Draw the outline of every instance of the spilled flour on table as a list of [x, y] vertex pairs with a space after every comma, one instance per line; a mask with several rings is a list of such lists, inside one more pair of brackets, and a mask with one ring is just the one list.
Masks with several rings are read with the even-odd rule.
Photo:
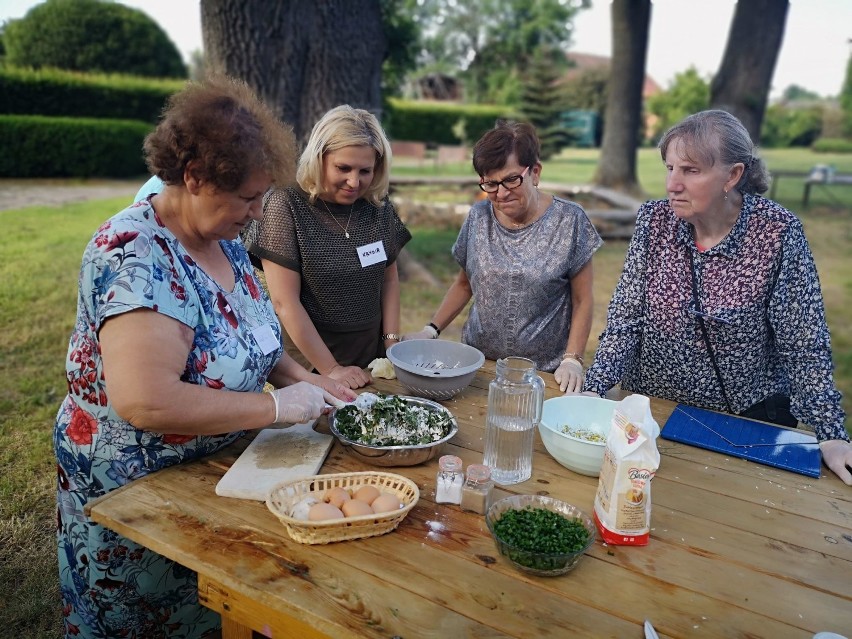
[[317, 440], [309, 436], [295, 434], [290, 437], [278, 437], [265, 441], [254, 451], [256, 464], [259, 469], [269, 469], [281, 467], [285, 461], [293, 461], [297, 465], [305, 459], [310, 457], [315, 453], [324, 453], [326, 442]]

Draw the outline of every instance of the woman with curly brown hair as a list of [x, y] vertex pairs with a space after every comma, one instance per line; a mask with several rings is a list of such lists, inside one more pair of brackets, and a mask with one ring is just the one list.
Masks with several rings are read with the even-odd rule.
[[[211, 454], [234, 441], [244, 430], [264, 427], [276, 422], [303, 422], [319, 416], [330, 402], [354, 399], [353, 393], [333, 380], [308, 373], [283, 352], [280, 326], [271, 304], [255, 275], [237, 234], [261, 213], [262, 197], [273, 184], [285, 184], [292, 178], [296, 147], [292, 132], [240, 81], [221, 79], [190, 85], [172, 97], [159, 125], [144, 141], [149, 169], [166, 184], [162, 191], [116, 214], [98, 229], [85, 250], [80, 274], [76, 324], [70, 340], [66, 368], [69, 391], [58, 414], [53, 436], [58, 464], [58, 551], [66, 637], [200, 637], [219, 626], [219, 616], [198, 604], [194, 572], [87, 519], [83, 508], [92, 499], [157, 470]], [[269, 393], [262, 392], [267, 381], [277, 388]]]

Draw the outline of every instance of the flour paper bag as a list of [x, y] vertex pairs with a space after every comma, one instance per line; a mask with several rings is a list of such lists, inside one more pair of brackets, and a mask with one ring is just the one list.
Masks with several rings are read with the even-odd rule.
[[594, 518], [601, 536], [606, 543], [618, 545], [647, 545], [649, 539], [651, 508], [651, 481], [659, 467], [660, 455], [655, 442], [661, 431], [650, 410], [650, 400], [646, 396], [633, 394], [618, 402], [613, 413], [612, 424], [607, 440], [594, 505]]

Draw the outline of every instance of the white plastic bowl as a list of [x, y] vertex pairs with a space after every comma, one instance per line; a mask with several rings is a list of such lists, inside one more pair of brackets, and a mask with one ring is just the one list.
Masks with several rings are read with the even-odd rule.
[[397, 378], [408, 390], [412, 395], [440, 401], [449, 399], [468, 386], [485, 360], [483, 353], [474, 347], [462, 343], [438, 339], [424, 339], [399, 342], [392, 345], [387, 351], [387, 357], [393, 365]]
[[[546, 400], [543, 405], [542, 419], [539, 425], [539, 431], [545, 447], [554, 459], [568, 469], [581, 474], [595, 477], [600, 474], [606, 438], [610, 430], [612, 415], [617, 402], [611, 400], [582, 395], [567, 395]], [[602, 435], [603, 441], [593, 442], [563, 433], [562, 429], [567, 425], [575, 429], [589, 429]]]

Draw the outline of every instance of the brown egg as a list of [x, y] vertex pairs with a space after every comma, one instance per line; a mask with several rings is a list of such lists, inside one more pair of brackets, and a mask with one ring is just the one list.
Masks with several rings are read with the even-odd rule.
[[344, 502], [351, 499], [349, 492], [345, 489], [341, 487], [335, 487], [326, 491], [324, 497], [324, 501], [333, 505], [338, 508], [341, 508]]
[[380, 491], [375, 486], [369, 485], [365, 485], [357, 489], [353, 496], [354, 498], [370, 504], [380, 495]]
[[373, 514], [373, 510], [369, 504], [356, 498], [345, 502], [342, 507], [343, 514], [347, 517], [355, 517], [357, 516]]
[[402, 505], [397, 495], [388, 493], [383, 493], [373, 501], [372, 506], [374, 512], [377, 513], [391, 512], [399, 509]]
[[336, 519], [341, 519], [345, 516], [342, 511], [334, 505], [324, 502], [320, 502], [311, 507], [308, 514], [308, 519], [311, 521], [322, 521]]

